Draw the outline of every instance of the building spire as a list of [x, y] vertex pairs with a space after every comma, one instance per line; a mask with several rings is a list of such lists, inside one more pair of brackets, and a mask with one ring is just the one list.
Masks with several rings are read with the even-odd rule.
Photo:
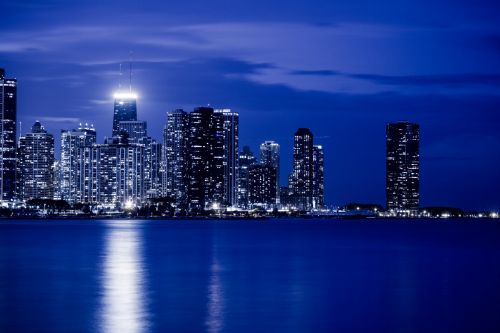
[[119, 91], [121, 91], [122, 81], [122, 63], [120, 63], [119, 66]]
[[132, 51], [130, 51], [129, 56], [129, 91], [132, 92]]

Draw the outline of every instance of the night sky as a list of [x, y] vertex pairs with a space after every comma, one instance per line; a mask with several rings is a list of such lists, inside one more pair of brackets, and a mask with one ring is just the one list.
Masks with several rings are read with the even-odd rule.
[[291, 168], [293, 135], [297, 127], [310, 127], [317, 143], [324, 145], [326, 202], [335, 206], [353, 201], [385, 203], [385, 123], [407, 119], [421, 124], [421, 205], [426, 206], [457, 206], [469, 209], [500, 208], [500, 1], [433, 0], [389, 1], [354, 0], [225, 1], [221, 0], [143, 1], [66, 0], [50, 1], [1, 0], [0, 5], [0, 67], [5, 67], [8, 77], [18, 78], [18, 115], [25, 133], [37, 118], [59, 139], [60, 129], [77, 127], [80, 122], [94, 123], [100, 140], [112, 133], [112, 93], [118, 87], [120, 62], [126, 67], [130, 51], [133, 59], [133, 87], [139, 93], [138, 118], [148, 121], [150, 135], [160, 140], [167, 111], [180, 107], [190, 111], [196, 106], [228, 107], [240, 113], [240, 146], [248, 144], [256, 154], [260, 142], [270, 139], [281, 143], [282, 184]]

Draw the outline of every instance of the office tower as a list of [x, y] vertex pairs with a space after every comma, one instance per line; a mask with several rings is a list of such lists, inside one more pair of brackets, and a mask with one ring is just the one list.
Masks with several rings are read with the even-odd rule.
[[324, 208], [324, 151], [322, 145], [314, 145], [313, 148], [313, 209], [319, 209]]
[[158, 142], [150, 137], [144, 137], [141, 142], [144, 146], [144, 191], [146, 198], [157, 198], [162, 196], [161, 161], [162, 163], [162, 144]]
[[144, 198], [144, 145], [138, 144], [130, 144], [118, 137], [113, 137], [105, 140], [105, 144], [98, 144], [93, 146], [90, 150], [91, 164], [88, 168], [95, 171], [95, 185], [96, 189], [95, 196], [87, 195], [92, 201], [110, 206], [114, 206], [118, 205], [123, 207], [130, 204], [136, 205], [141, 203]]
[[17, 148], [16, 143], [17, 139], [16, 132], [17, 100], [17, 79], [6, 79], [4, 69], [0, 68], [0, 201], [8, 200], [12, 200], [16, 193], [16, 173], [17, 161], [16, 152]]
[[251, 208], [260, 207], [266, 209], [274, 208], [276, 205], [276, 171], [274, 167], [270, 165], [255, 164], [250, 166], [248, 170], [249, 175], [248, 179], [249, 199], [249, 207]]
[[[214, 159], [214, 150], [216, 135], [213, 116], [214, 110], [209, 107], [199, 107], [189, 114], [188, 166], [188, 203], [191, 214], [202, 214], [204, 210], [212, 208], [213, 204], [218, 202], [214, 199], [215, 185], [214, 179], [218, 179], [220, 185], [220, 178], [216, 173]], [[222, 173], [221, 169], [217, 172]], [[218, 155], [222, 154], [218, 151]]]
[[180, 109], [167, 113], [167, 122], [164, 131], [163, 158], [163, 190], [164, 196], [170, 197], [174, 200], [177, 212], [184, 212], [187, 208], [188, 200], [188, 148], [189, 126], [189, 114]]
[[[239, 117], [238, 113], [233, 112], [229, 109], [215, 109], [214, 114], [217, 134], [216, 135], [216, 146], [214, 158], [215, 162], [216, 173], [222, 181], [222, 184], [216, 183], [216, 189], [222, 191], [216, 200], [220, 201], [222, 205], [228, 207], [237, 205], [237, 191], [238, 155], [238, 145]], [[218, 171], [221, 167], [222, 172]]]
[[62, 200], [62, 173], [60, 160], [56, 160], [55, 159], [53, 168], [54, 176], [54, 197], [53, 195], [54, 200]]
[[260, 163], [264, 165], [268, 165], [273, 167], [276, 172], [276, 205], [280, 205], [280, 185], [279, 181], [280, 169], [280, 148], [279, 144], [273, 141], [266, 141], [260, 145]]
[[96, 132], [93, 126], [88, 126], [86, 123], [84, 127], [80, 124], [79, 129], [65, 130], [61, 130], [61, 153], [60, 166], [61, 180], [60, 178], [61, 199], [65, 200], [71, 203], [79, 202], [80, 199], [78, 195], [81, 186], [80, 182], [84, 181], [81, 176], [80, 161], [81, 148], [86, 147], [92, 147], [96, 142]]
[[294, 139], [293, 168], [292, 173], [289, 179], [289, 186], [293, 194], [296, 209], [307, 211], [312, 208], [313, 180], [313, 133], [307, 128], [299, 128], [295, 134]]
[[118, 134], [125, 132], [128, 134], [128, 139], [129, 143], [140, 143], [147, 135], [147, 123], [144, 121], [140, 121], [134, 120], [136, 121], [120, 121], [118, 124]]
[[32, 131], [19, 139], [19, 163], [20, 185], [20, 197], [25, 200], [36, 199], [53, 199], [54, 193], [54, 137], [46, 131], [37, 120], [32, 127]]
[[114, 105], [113, 128], [112, 136], [117, 136], [120, 132], [119, 123], [122, 121], [137, 121], [137, 104], [136, 106], [137, 95], [131, 91], [129, 92], [118, 92], [114, 94]]
[[249, 200], [248, 195], [249, 168], [256, 163], [256, 159], [254, 155], [251, 151], [249, 146], [244, 146], [242, 150], [239, 155], [239, 168], [237, 186], [237, 201], [238, 207], [247, 209], [248, 207]]
[[414, 123], [405, 122], [389, 123], [386, 128], [386, 201], [387, 209], [398, 211], [411, 211], [419, 209], [419, 125]]

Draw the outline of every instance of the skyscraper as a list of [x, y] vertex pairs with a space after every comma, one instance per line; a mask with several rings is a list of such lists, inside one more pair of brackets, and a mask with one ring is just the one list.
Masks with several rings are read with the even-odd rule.
[[388, 210], [403, 211], [413, 211], [419, 209], [419, 125], [414, 123], [406, 122], [389, 123], [386, 128], [386, 205]]
[[0, 200], [9, 200], [13, 199], [16, 193], [16, 166], [17, 162], [16, 153], [17, 147], [16, 143], [17, 139], [16, 133], [17, 101], [17, 79], [6, 79], [4, 69], [0, 68]]
[[115, 136], [119, 135], [120, 131], [119, 124], [122, 121], [137, 121], [137, 106], [136, 102], [137, 98], [137, 95], [131, 91], [129, 92], [118, 92], [114, 94], [114, 105], [113, 128], [112, 135]]
[[[217, 173], [222, 174], [222, 168], [215, 169], [214, 153], [216, 134], [213, 115], [214, 111], [211, 107], [199, 107], [189, 114], [188, 166], [188, 203], [191, 214], [202, 214], [205, 209], [209, 209], [215, 203], [214, 196], [216, 181], [213, 179], [217, 179], [220, 185], [220, 178]], [[216, 153], [220, 156], [220, 152]]]
[[251, 151], [249, 146], [244, 146], [242, 150], [239, 155], [239, 168], [237, 184], [237, 203], [238, 207], [243, 208], [248, 208], [249, 198], [248, 199], [249, 183], [249, 168], [256, 163], [256, 159], [254, 155]]
[[279, 144], [273, 141], [264, 141], [260, 146], [260, 163], [263, 165], [268, 165], [273, 167], [276, 173], [276, 192], [275, 190], [276, 196], [276, 205], [279, 205], [280, 201], [280, 185], [279, 181], [280, 169], [280, 148]]
[[249, 175], [248, 178], [248, 189], [249, 206], [250, 208], [261, 207], [265, 209], [268, 209], [276, 207], [276, 171], [274, 167], [268, 164], [255, 164], [250, 166], [248, 170]]
[[173, 198], [177, 211], [183, 211], [187, 208], [188, 190], [188, 148], [189, 126], [189, 114], [180, 109], [167, 113], [167, 122], [164, 131], [163, 158], [163, 191], [165, 196]]
[[324, 151], [322, 145], [314, 145], [313, 148], [313, 208], [319, 209], [324, 207]]
[[60, 183], [61, 199], [65, 200], [71, 203], [78, 202], [80, 198], [78, 196], [81, 181], [82, 181], [80, 165], [81, 153], [82, 153], [81, 148], [88, 147], [92, 147], [96, 142], [96, 132], [93, 127], [88, 125], [82, 126], [81, 123], [79, 129], [67, 130], [61, 130], [61, 148], [60, 171]]
[[[238, 134], [239, 128], [239, 114], [228, 109], [215, 109], [214, 114], [216, 129], [216, 148], [214, 157], [215, 161], [216, 174], [222, 179], [222, 186], [216, 184], [217, 190], [221, 191], [217, 198], [223, 206], [236, 206], [237, 202], [237, 181], [238, 165], [239, 161], [238, 156], [238, 148], [239, 138]], [[220, 168], [222, 169], [220, 173]]]
[[313, 185], [313, 135], [309, 128], [299, 128], [295, 134], [294, 138], [293, 169], [289, 179], [289, 185], [290, 189], [293, 194], [293, 199], [295, 203], [295, 207], [300, 210], [309, 211], [312, 207]]
[[54, 137], [46, 131], [37, 120], [32, 127], [32, 131], [19, 139], [19, 162], [20, 184], [20, 197], [25, 200], [36, 199], [53, 199], [54, 193]]

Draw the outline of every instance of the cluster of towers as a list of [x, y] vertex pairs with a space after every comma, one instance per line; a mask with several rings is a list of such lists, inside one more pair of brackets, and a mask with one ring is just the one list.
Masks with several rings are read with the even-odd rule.
[[4, 121], [4, 144], [10, 143], [11, 150], [3, 149], [2, 168], [3, 187], [8, 195], [3, 195], [2, 200], [62, 199], [71, 204], [80, 203], [89, 204], [111, 209], [129, 206], [140, 206], [152, 199], [168, 198], [178, 214], [198, 215], [213, 209], [245, 209], [262, 208], [268, 210], [284, 207], [307, 211], [324, 206], [323, 155], [322, 147], [313, 145], [313, 136], [309, 129], [299, 129], [295, 135], [294, 164], [289, 186], [280, 188], [280, 145], [273, 141], [265, 141], [260, 147], [260, 162], [247, 147], [239, 151], [239, 114], [229, 109], [216, 109], [209, 107], [199, 107], [190, 112], [179, 109], [167, 113], [162, 142], [157, 141], [149, 136], [146, 122], [137, 119], [137, 95], [131, 91], [121, 90], [114, 95], [114, 110], [111, 136], [104, 139], [104, 143], [97, 143], [96, 131], [93, 126], [79, 124], [78, 128], [61, 130], [61, 145], [60, 160], [54, 157], [54, 136], [46, 131], [40, 122], [35, 122], [30, 132], [20, 137], [16, 146], [15, 80], [7, 81], [13, 84], [12, 95], [8, 93], [9, 84], [2, 83], [2, 113], [10, 122]]
[[[261, 143], [259, 161], [247, 145], [239, 150], [239, 114], [229, 109], [216, 109], [209, 107], [199, 107], [190, 112], [179, 109], [167, 113], [162, 142], [157, 141], [148, 135], [146, 122], [137, 119], [137, 96], [131, 91], [120, 91], [114, 95], [114, 112], [111, 137], [105, 138], [104, 143], [97, 143], [94, 126], [82, 125], [77, 129], [61, 130], [61, 159], [55, 160], [53, 135], [47, 132], [39, 121], [35, 122], [30, 132], [16, 139], [16, 111], [17, 80], [6, 78], [4, 70], [0, 68], [0, 197], [2, 203], [26, 201], [33, 199], [62, 199], [71, 204], [80, 203], [112, 208], [140, 206], [152, 199], [162, 198], [168, 200], [179, 214], [197, 215], [213, 209], [249, 209], [260, 208], [268, 210], [283, 208], [307, 211], [324, 208], [324, 147], [315, 144], [312, 132], [306, 128], [299, 128], [294, 135], [293, 164], [287, 186], [280, 186], [280, 145], [272, 140]], [[419, 207], [419, 125], [407, 122], [399, 122], [386, 125], [386, 207], [392, 211], [416, 211]]]

